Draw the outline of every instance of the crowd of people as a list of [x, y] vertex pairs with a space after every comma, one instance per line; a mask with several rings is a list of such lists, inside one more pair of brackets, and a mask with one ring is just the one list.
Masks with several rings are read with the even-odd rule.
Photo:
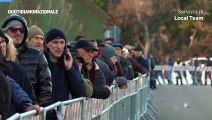
[[[152, 56], [145, 56], [142, 49], [138, 46], [130, 46], [115, 42], [113, 38], [107, 38], [103, 40], [95, 39], [89, 39], [84, 36], [79, 35], [71, 43], [62, 29], [57, 28], [53, 28], [45, 32], [45, 34], [39, 26], [34, 25], [28, 28], [27, 22], [24, 17], [14, 14], [5, 18], [1, 26], [0, 35], [0, 95], [1, 97], [0, 104], [3, 105], [0, 109], [0, 114], [2, 119], [5, 119], [16, 113], [19, 113], [32, 110], [37, 110], [37, 115], [41, 113], [40, 107], [44, 107], [59, 101], [64, 101], [80, 97], [84, 97], [100, 99], [107, 99], [112, 94], [111, 85], [115, 85], [121, 89], [127, 89], [128, 85], [127, 82], [138, 76], [138, 73], [145, 74], [150, 74], [150, 79], [154, 79], [152, 76], [155, 76], [153, 71], [155, 63]], [[47, 113], [47, 119], [52, 120], [57, 119], [56, 110], [52, 110]], [[149, 86], [154, 90], [156, 87], [155, 80]]]
[[[203, 69], [201, 71], [197, 69], [200, 68], [212, 67], [212, 62], [209, 56], [207, 56], [206, 55], [205, 60], [199, 60], [197, 56], [195, 56], [188, 61], [184, 62], [182, 61], [181, 57], [177, 57], [175, 62], [174, 59], [170, 56], [166, 56], [166, 61], [165, 65], [167, 65], [171, 67], [171, 69], [163, 71], [162, 70], [156, 71], [156, 73], [157, 79], [159, 84], [172, 84], [181, 85], [185, 84], [200, 85], [208, 85], [208, 84], [212, 85], [212, 81], [211, 72], [210, 70], [202, 71]], [[193, 66], [193, 69], [189, 69], [181, 70], [180, 69], [176, 70], [173, 68], [178, 68], [183, 67], [185, 66]], [[161, 60], [156, 60], [156, 65], [162, 65], [160, 61]], [[159, 81], [159, 75], [162, 79], [162, 81]], [[174, 83], [174, 78], [176, 81], [176, 83]], [[189, 83], [189, 78], [191, 81], [191, 83]], [[167, 79], [167, 83], [165, 82]], [[190, 73], [190, 78], [189, 76]], [[204, 72], [204, 76], [203, 74]]]

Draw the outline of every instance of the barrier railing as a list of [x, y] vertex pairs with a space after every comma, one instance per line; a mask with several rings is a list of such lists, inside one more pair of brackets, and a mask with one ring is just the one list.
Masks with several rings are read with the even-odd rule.
[[[31, 110], [33, 111], [29, 111], [21, 114], [17, 113], [12, 116], [6, 120], [40, 120], [42, 115], [39, 115], [35, 116], [36, 112], [35, 110]], [[41, 108], [41, 111], [43, 111], [43, 108]]]
[[183, 85], [212, 85], [212, 79], [211, 81], [212, 71], [212, 67], [201, 65], [203, 66], [196, 66], [198, 67], [192, 66], [178, 66], [160, 65], [156, 65], [154, 69], [154, 72], [156, 72], [155, 77], [157, 80], [157, 84], [177, 84], [182, 82]]
[[129, 88], [127, 89], [120, 89], [114, 86], [115, 85], [111, 86], [112, 91], [113, 91], [111, 96], [107, 99], [103, 100], [101, 99], [87, 98], [89, 99], [83, 98], [85, 97], [55, 103], [42, 109], [42, 114], [38, 116], [34, 116], [36, 113], [36, 111], [31, 111], [19, 114], [18, 113], [10, 117], [8, 120], [46, 120], [46, 115], [48, 111], [52, 110], [56, 110], [61, 119], [68, 120], [121, 120], [121, 119], [125, 120], [129, 120], [129, 119], [133, 120], [148, 119], [148, 117], [152, 119], [155, 117], [148, 113], [147, 108], [148, 110], [148, 101], [150, 100], [149, 77], [149, 76], [144, 75], [134, 79], [128, 83]]
[[156, 65], [154, 69], [156, 71], [160, 71], [164, 70], [165, 71], [169, 70], [180, 71], [212, 71], [212, 67], [202, 66], [194, 67], [196, 66], [176, 66], [162, 65]]

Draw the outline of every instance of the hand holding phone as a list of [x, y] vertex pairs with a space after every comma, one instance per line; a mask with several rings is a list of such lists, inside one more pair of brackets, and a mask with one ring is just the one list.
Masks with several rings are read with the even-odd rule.
[[64, 52], [64, 63], [66, 70], [67, 70], [71, 69], [73, 60], [70, 52], [67, 48]]
[[63, 53], [66, 60], [69, 60], [70, 58], [70, 57], [67, 52], [70, 50], [67, 49], [63, 51], [65, 52]]
[[67, 47], [67, 46], [66, 44], [63, 54], [66, 60], [69, 60], [70, 58], [69, 54], [68, 56], [68, 51], [69, 51]]

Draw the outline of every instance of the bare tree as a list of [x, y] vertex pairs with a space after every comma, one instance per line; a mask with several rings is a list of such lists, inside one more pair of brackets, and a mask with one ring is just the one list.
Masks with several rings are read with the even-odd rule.
[[[144, 49], [145, 54], [148, 54], [149, 50], [153, 49], [155, 54], [159, 54], [163, 53], [163, 57], [168, 51], [170, 54], [174, 54], [181, 53], [186, 55], [192, 53], [189, 51], [194, 51], [194, 48], [201, 44], [206, 45], [203, 39], [205, 38], [209, 38], [210, 31], [210, 27], [203, 21], [174, 21], [174, 16], [179, 16], [178, 10], [180, 9], [185, 10], [192, 1], [192, 7], [197, 10], [204, 8], [204, 11], [208, 9], [212, 6], [210, 0], [202, 0], [204, 1], [196, 0], [191, 1], [175, 0], [117, 0], [114, 3], [114, 0], [110, 0], [108, 7], [108, 13], [110, 14], [111, 18], [107, 24], [107, 26], [117, 25], [121, 26], [123, 31], [122, 35], [123, 39], [134, 40]], [[203, 12], [205, 13], [200, 15], [204, 17], [207, 16], [207, 12]], [[155, 43], [160, 45], [154, 45]]]

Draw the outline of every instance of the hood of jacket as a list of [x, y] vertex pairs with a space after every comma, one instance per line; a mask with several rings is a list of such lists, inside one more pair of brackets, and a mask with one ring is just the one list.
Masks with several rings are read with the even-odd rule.
[[22, 43], [18, 45], [15, 45], [17, 49], [18, 48], [26, 45], [28, 34], [28, 29], [26, 20], [21, 16], [16, 14], [12, 14], [12, 15], [7, 16], [3, 22], [2, 27], [2, 29], [6, 28], [9, 22], [13, 20], [17, 20], [21, 22], [26, 30], [24, 36]]

